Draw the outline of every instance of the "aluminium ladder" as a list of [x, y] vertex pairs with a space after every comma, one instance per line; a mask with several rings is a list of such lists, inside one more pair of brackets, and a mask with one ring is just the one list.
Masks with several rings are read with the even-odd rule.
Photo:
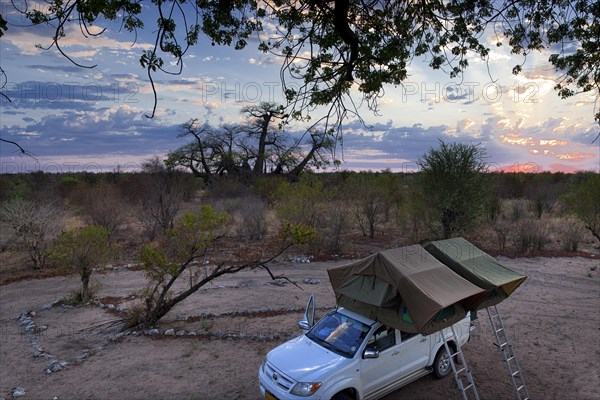
[[[449, 328], [452, 334], [451, 338], [456, 347], [456, 352], [452, 352], [453, 349], [449, 346], [444, 330], [440, 331], [440, 334], [442, 338], [446, 352], [449, 356], [449, 362], [452, 368], [454, 375], [455, 381], [462, 395], [463, 400], [469, 400], [468, 391], [471, 390], [475, 400], [479, 400], [479, 395], [477, 391], [473, 377], [467, 364], [463, 353], [460, 346], [458, 338], [455, 333], [453, 325]], [[457, 355], [462, 368], [458, 369], [454, 361], [454, 360]], [[461, 375], [464, 372], [467, 381], [466, 386]]]
[[487, 310], [491, 325], [495, 335], [496, 343], [502, 353], [503, 359], [506, 364], [513, 386], [517, 395], [517, 399], [522, 400], [529, 400], [529, 394], [526, 386], [524, 377], [522, 373], [511, 344], [508, 338], [505, 327], [496, 306], [487, 307]]

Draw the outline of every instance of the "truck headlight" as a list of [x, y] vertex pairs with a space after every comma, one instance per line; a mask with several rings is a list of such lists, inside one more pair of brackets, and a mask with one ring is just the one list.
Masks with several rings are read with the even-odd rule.
[[299, 382], [292, 388], [291, 393], [292, 394], [305, 397], [310, 396], [316, 392], [320, 388], [321, 384], [320, 382]]

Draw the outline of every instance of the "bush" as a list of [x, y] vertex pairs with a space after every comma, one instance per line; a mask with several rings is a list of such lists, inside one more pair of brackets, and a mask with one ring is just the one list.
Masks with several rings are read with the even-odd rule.
[[105, 181], [100, 181], [94, 186], [88, 186], [80, 188], [79, 199], [81, 208], [84, 218], [89, 225], [100, 226], [106, 228], [111, 237], [116, 231], [125, 221], [127, 203], [116, 186]]
[[391, 193], [396, 185], [394, 181], [390, 179], [390, 174], [382, 173], [384, 174], [359, 174], [352, 177], [346, 182], [344, 189], [346, 202], [352, 204], [352, 210], [359, 228], [364, 236], [374, 238], [376, 232], [380, 229], [382, 224], [389, 218], [389, 213], [391, 201]]
[[529, 201], [525, 199], [514, 199], [510, 202], [509, 211], [509, 217], [512, 222], [516, 222], [520, 221], [528, 215], [527, 211], [529, 207], [528, 208]]
[[323, 183], [319, 180], [312, 176], [308, 176], [295, 183], [283, 183], [278, 187], [277, 200], [277, 213], [280, 218], [294, 225], [301, 225], [317, 228], [322, 217], [322, 200], [326, 198]]
[[101, 266], [111, 258], [112, 254], [109, 243], [109, 231], [105, 227], [97, 226], [89, 226], [78, 230], [65, 232], [57, 239], [56, 243], [51, 252], [51, 256], [54, 262], [66, 270], [75, 272], [80, 275], [82, 283], [81, 289], [78, 294], [72, 296], [72, 300], [84, 303], [90, 300], [96, 291], [94, 285], [90, 286], [90, 280], [94, 268]]
[[15, 240], [13, 241], [17, 247], [25, 250], [28, 254], [34, 269], [40, 269], [44, 267], [48, 256], [48, 252], [53, 240], [62, 229], [62, 221], [63, 211], [56, 203], [44, 204], [21, 200], [13, 200], [4, 203], [0, 208], [0, 218], [11, 226]]
[[264, 201], [257, 197], [252, 196], [246, 198], [241, 202], [239, 212], [241, 219], [240, 223], [241, 223], [240, 231], [244, 236], [249, 238], [252, 240], [261, 240], [266, 234], [268, 230], [267, 215], [267, 205]]
[[499, 195], [494, 192], [490, 192], [484, 203], [484, 209], [487, 221], [491, 223], [495, 223], [501, 214], [502, 210], [502, 201]]
[[498, 250], [502, 252], [506, 247], [507, 238], [510, 230], [510, 225], [504, 221], [497, 220], [494, 224], [494, 230], [496, 234], [497, 238]]
[[578, 246], [583, 237], [584, 229], [582, 223], [578, 220], [574, 218], [569, 218], [561, 224], [559, 230], [562, 238], [561, 245], [562, 250], [573, 252], [578, 251]]
[[350, 217], [348, 209], [343, 202], [336, 202], [329, 205], [328, 209], [325, 212], [326, 220], [324, 227], [322, 228], [324, 245], [325, 248], [328, 252], [335, 253], [341, 252], [343, 243], [342, 239], [350, 225]]
[[546, 224], [538, 220], [529, 219], [525, 219], [516, 225], [516, 230], [513, 236], [513, 242], [515, 249], [518, 253], [526, 253], [531, 250], [536, 251], [542, 251], [547, 243], [549, 242], [549, 232], [546, 226]]
[[575, 182], [573, 190], [566, 196], [570, 211], [582, 221], [586, 229], [590, 231], [594, 237], [600, 241], [600, 174], [591, 172], [589, 173], [580, 173], [575, 176]]

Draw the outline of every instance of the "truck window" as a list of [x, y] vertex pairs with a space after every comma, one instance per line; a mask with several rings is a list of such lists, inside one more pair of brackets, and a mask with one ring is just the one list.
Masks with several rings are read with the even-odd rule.
[[370, 328], [369, 326], [345, 315], [341, 314], [336, 311], [327, 315], [321, 320], [306, 334], [308, 338], [333, 351], [348, 358], [352, 358], [365, 338]]
[[402, 331], [401, 332], [401, 341], [404, 342], [417, 335], [419, 334], [417, 333], [410, 333]]
[[396, 345], [396, 337], [394, 328], [389, 328], [385, 326], [380, 326], [370, 338], [367, 345], [367, 348], [371, 348], [381, 352], [395, 345]]

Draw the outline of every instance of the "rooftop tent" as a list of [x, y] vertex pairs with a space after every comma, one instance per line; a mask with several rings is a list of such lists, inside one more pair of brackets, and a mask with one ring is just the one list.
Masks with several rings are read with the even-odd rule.
[[486, 290], [486, 296], [482, 297], [476, 305], [476, 309], [481, 309], [498, 304], [512, 294], [527, 277], [502, 265], [494, 258], [481, 250], [463, 238], [454, 238], [449, 239], [431, 242], [424, 246], [427, 251], [458, 274], [479, 287]]
[[336, 296], [337, 304], [362, 315], [407, 332], [429, 334], [449, 326], [463, 318], [468, 310], [478, 303], [480, 298], [485, 295], [485, 291], [464, 279], [439, 262], [419, 245], [380, 251], [365, 258], [340, 267], [328, 270], [329, 277]]

